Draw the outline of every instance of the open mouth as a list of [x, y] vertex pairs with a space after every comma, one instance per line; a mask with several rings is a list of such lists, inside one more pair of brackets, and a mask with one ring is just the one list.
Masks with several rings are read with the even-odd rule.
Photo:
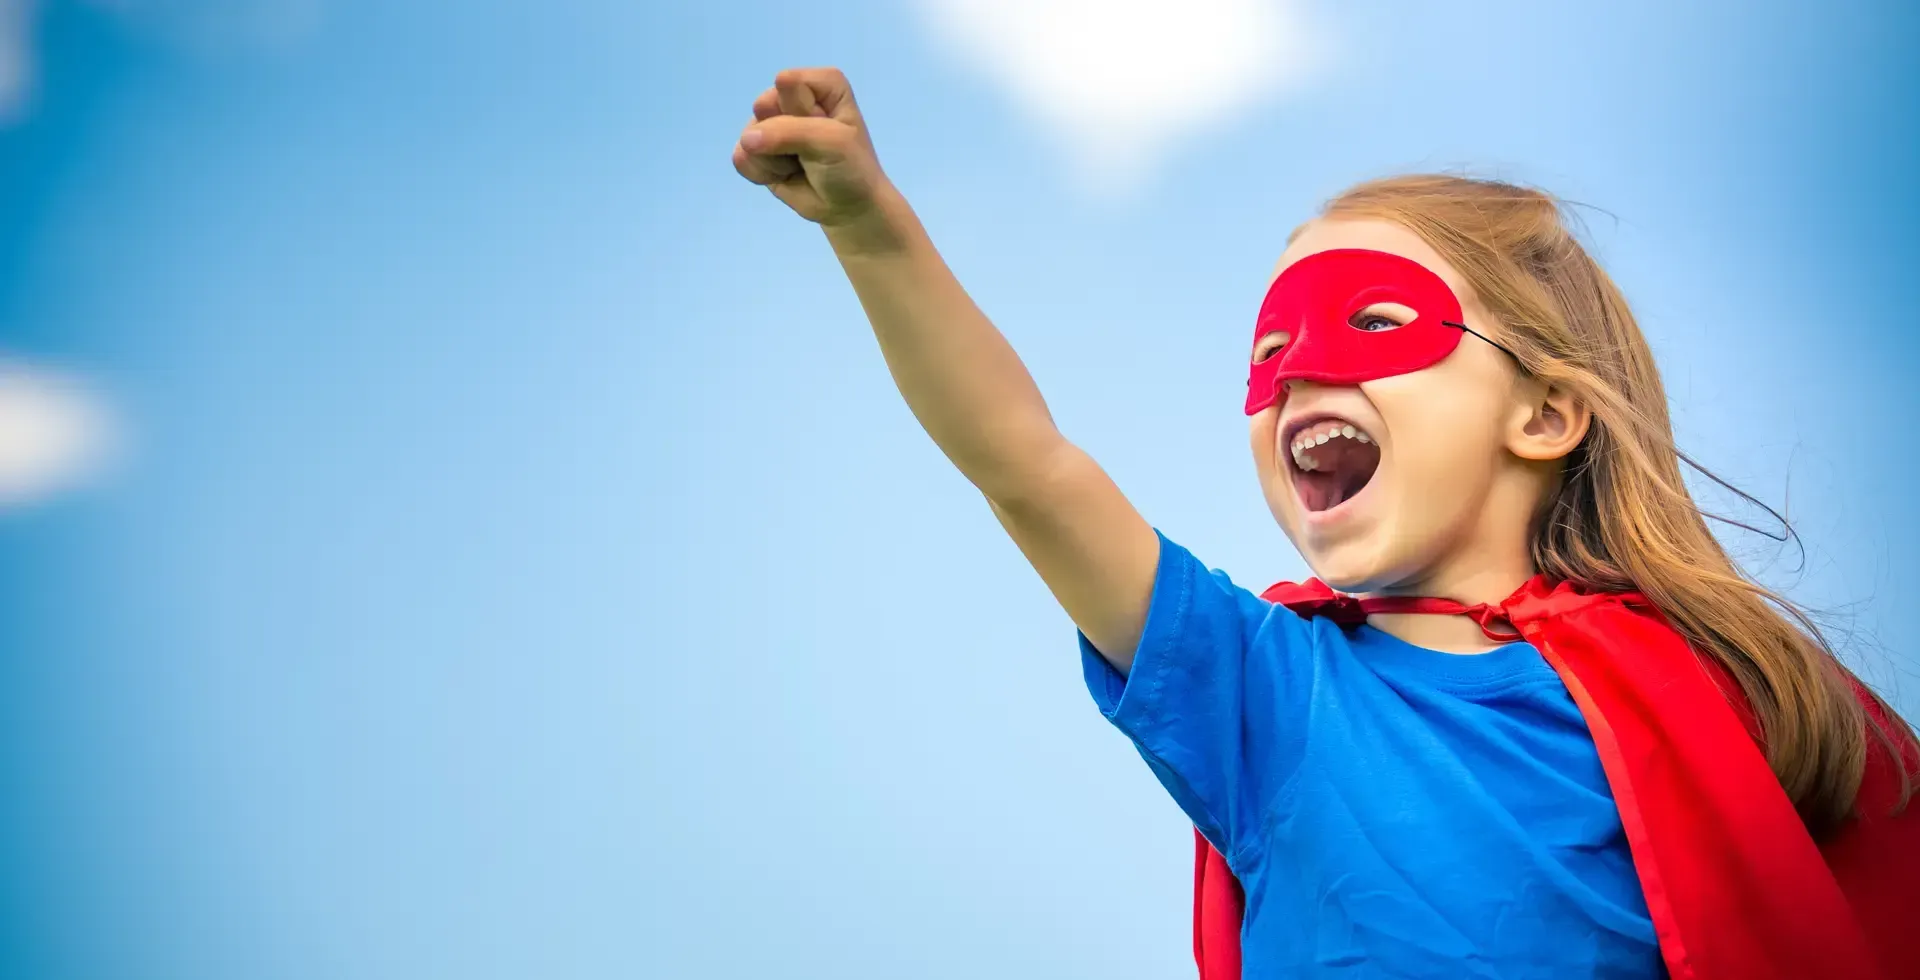
[[1349, 420], [1332, 415], [1301, 419], [1289, 425], [1287, 440], [1292, 461], [1291, 474], [1298, 497], [1307, 511], [1316, 513], [1333, 509], [1361, 492], [1377, 471], [1381, 458], [1380, 448], [1372, 437]]

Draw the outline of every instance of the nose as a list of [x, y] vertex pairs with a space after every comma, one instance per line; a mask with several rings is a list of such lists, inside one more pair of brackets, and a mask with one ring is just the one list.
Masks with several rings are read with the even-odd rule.
[[1277, 414], [1284, 412], [1290, 399], [1296, 395], [1313, 390], [1316, 386], [1314, 382], [1302, 379], [1287, 379], [1280, 382], [1276, 390], [1273, 406]]

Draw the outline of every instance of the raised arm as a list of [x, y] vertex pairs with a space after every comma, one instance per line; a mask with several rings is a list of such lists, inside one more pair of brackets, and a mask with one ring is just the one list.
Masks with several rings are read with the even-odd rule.
[[906, 201], [884, 176], [846, 78], [833, 69], [786, 70], [753, 104], [754, 116], [733, 152], [734, 167], [749, 180], [765, 186], [799, 215], [822, 226], [867, 314], [893, 378], [916, 418], [952, 462], [985, 495], [998, 518], [1082, 633], [1118, 670], [1127, 671], [1144, 625], [1159, 551], [1158, 537], [1099, 466], [1058, 432], [1038, 389], [1013, 349], [975, 304], [946, 265]]

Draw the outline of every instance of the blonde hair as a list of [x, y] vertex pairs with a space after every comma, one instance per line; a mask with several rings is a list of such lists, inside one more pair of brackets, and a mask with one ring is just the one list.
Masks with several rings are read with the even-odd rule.
[[[1900, 761], [1915, 735], [1896, 714], [1843, 668], [1808, 613], [1744, 574], [1716, 539], [1682, 479], [1682, 463], [1700, 468], [1676, 448], [1663, 385], [1650, 350], [1622, 293], [1576, 239], [1560, 204], [1546, 193], [1501, 182], [1444, 175], [1411, 175], [1366, 182], [1334, 198], [1323, 211], [1328, 218], [1374, 218], [1396, 222], [1420, 236], [1461, 273], [1482, 305], [1498, 319], [1501, 340], [1528, 374], [1580, 397], [1594, 414], [1590, 432], [1566, 461], [1563, 477], [1539, 516], [1531, 547], [1535, 566], [1549, 578], [1595, 589], [1640, 591], [1694, 646], [1732, 674], [1755, 712], [1769, 765], [1811, 832], [1821, 837], [1838, 828], [1854, 809], [1872, 737]], [[1896, 765], [1903, 778], [1898, 799], [1903, 806], [1915, 788], [1905, 765]], [[1854, 690], [1858, 689], [1882, 714], [1872, 718]]]

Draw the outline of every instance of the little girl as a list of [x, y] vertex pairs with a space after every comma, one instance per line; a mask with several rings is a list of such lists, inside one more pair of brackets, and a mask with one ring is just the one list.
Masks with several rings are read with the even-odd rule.
[[1920, 752], [1910, 728], [1838, 664], [1804, 616], [1739, 572], [1686, 492], [1652, 355], [1619, 291], [1568, 232], [1548, 196], [1504, 184], [1437, 176], [1402, 177], [1354, 187], [1291, 236], [1255, 324], [1243, 403], [1262, 489], [1273, 515], [1322, 581], [1256, 595], [1213, 571], [1147, 523], [1094, 461], [1062, 436], [1016, 354], [969, 299], [879, 166], [846, 80], [831, 69], [782, 72], [734, 149], [735, 168], [824, 230], [865, 308], [900, 391], [927, 432], [976, 487], [1079, 629], [1087, 681], [1103, 713], [1130, 738], [1203, 837], [1197, 953], [1206, 976], [1303, 977], [1920, 977], [1920, 947], [1902, 932], [1920, 924], [1920, 819], [1903, 812]]

